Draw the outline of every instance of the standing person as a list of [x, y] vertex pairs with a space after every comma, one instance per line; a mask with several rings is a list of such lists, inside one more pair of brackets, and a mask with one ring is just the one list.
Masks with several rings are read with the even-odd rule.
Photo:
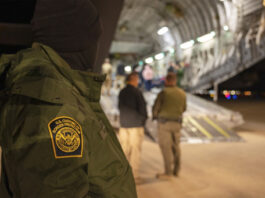
[[149, 91], [151, 90], [152, 86], [153, 74], [153, 70], [151, 66], [149, 65], [145, 65], [144, 69], [142, 73], [144, 79], [145, 85], [146, 90]]
[[110, 96], [110, 92], [112, 85], [112, 66], [109, 59], [107, 58], [106, 57], [104, 64], [102, 66], [102, 73], [106, 75], [106, 78], [102, 86], [102, 93], [105, 94], [105, 93]]
[[127, 78], [127, 86], [120, 92], [119, 97], [120, 122], [121, 127], [119, 131], [119, 137], [121, 145], [128, 160], [132, 167], [133, 172], [136, 182], [140, 182], [139, 172], [140, 158], [142, 142], [144, 137], [144, 126], [147, 118], [146, 103], [142, 94], [140, 90], [137, 88], [139, 80], [138, 73], [131, 73]]
[[158, 95], [155, 101], [153, 108], [153, 119], [158, 119], [158, 135], [159, 145], [163, 156], [165, 172], [156, 176], [159, 178], [166, 179], [172, 176], [178, 176], [180, 168], [180, 134], [182, 119], [182, 115], [186, 108], [186, 96], [185, 92], [176, 86], [177, 79], [175, 73], [169, 73], [166, 77], [165, 84], [165, 88]]
[[120, 90], [124, 88], [125, 84], [126, 75], [125, 72], [125, 65], [123, 64], [119, 64], [117, 67], [115, 82], [116, 85], [114, 87]]
[[34, 17], [32, 22], [34, 41], [32, 47], [18, 52], [14, 55], [3, 55], [0, 60], [0, 96], [4, 98], [1, 102], [0, 115], [0, 145], [2, 149], [2, 165], [0, 185], [0, 198], [6, 198], [104, 198], [137, 198], [134, 180], [131, 169], [119, 143], [114, 131], [108, 121], [99, 103], [101, 85], [104, 80], [104, 76], [86, 71], [92, 69], [97, 57], [97, 50], [102, 29], [98, 10], [90, 0], [37, 0]]
[[175, 63], [174, 62], [170, 62], [167, 70], [167, 73], [177, 73], [177, 69], [178, 69]]

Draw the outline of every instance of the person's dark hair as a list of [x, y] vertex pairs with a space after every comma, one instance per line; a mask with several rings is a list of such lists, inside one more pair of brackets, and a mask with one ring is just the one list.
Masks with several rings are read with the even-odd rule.
[[177, 79], [176, 74], [172, 72], [169, 72], [166, 77], [166, 80], [169, 82], [175, 82]]
[[133, 72], [131, 73], [127, 76], [126, 81], [127, 82], [131, 81], [132, 78], [139, 75], [138, 74], [137, 72]]

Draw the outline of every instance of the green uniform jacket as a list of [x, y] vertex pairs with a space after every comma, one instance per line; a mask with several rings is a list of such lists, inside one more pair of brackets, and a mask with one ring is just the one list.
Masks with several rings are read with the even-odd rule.
[[1, 91], [0, 128], [0, 144], [3, 150], [2, 157], [2, 173], [0, 187], [0, 198], [129, 198], [137, 198], [136, 191], [131, 169], [124, 155], [114, 132], [99, 104], [101, 85], [106, 76], [72, 70], [68, 64], [54, 51], [50, 48], [41, 44], [34, 43], [32, 48], [23, 50], [12, 56], [2, 56], [0, 63], [0, 73], [1, 87], [5, 89]]
[[176, 86], [171, 86], [173, 87], [165, 87], [158, 95], [155, 101], [153, 108], [153, 118], [156, 119], [158, 118], [172, 120], [178, 120], [181, 118], [182, 114], [186, 109], [186, 95], [184, 91]]

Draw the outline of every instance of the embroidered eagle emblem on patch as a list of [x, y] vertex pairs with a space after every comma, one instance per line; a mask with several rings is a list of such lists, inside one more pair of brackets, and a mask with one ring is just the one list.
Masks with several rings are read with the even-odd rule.
[[82, 157], [83, 151], [83, 138], [82, 129], [80, 125], [73, 118], [67, 117], [58, 117], [54, 119], [48, 124], [49, 131], [52, 140], [52, 144], [54, 152], [55, 158], [65, 158], [78, 157]]

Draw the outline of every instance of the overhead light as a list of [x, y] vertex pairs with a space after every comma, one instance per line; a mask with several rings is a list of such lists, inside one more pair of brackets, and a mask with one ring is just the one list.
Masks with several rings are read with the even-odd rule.
[[128, 66], [124, 66], [126, 67], [124, 68], [126, 73], [131, 73], [132, 71], [132, 67], [130, 65], [126, 65]]
[[145, 59], [145, 61], [148, 65], [149, 64], [153, 63], [154, 59], [152, 57], [148, 57], [150, 58]]
[[194, 44], [195, 43], [194, 40], [191, 40], [187, 42], [181, 44], [180, 46], [182, 49], [186, 49], [191, 48]]
[[175, 49], [172, 47], [170, 47], [168, 51], [172, 54], [176, 53], [175, 52]]
[[157, 31], [157, 32], [158, 35], [162, 35], [166, 33], [166, 31], [167, 33], [169, 29], [167, 29], [169, 28], [165, 26], [161, 28]]
[[216, 34], [213, 30], [211, 33], [204, 35], [198, 38], [197, 37], [197, 41], [201, 43], [206, 42], [212, 40], [215, 36]]
[[236, 93], [235, 89], [234, 91], [233, 89], [231, 92], [231, 95], [235, 95]]
[[156, 55], [155, 54], [155, 59], [158, 60], [160, 60], [164, 58], [165, 57], [164, 53], [160, 53]]
[[263, 6], [265, 6], [265, 0], [263, 0]]
[[226, 25], [222, 28], [226, 31], [230, 30], [228, 29], [230, 28]]
[[138, 65], [143, 66], [144, 64], [144, 62], [142, 60], [138, 62]]

